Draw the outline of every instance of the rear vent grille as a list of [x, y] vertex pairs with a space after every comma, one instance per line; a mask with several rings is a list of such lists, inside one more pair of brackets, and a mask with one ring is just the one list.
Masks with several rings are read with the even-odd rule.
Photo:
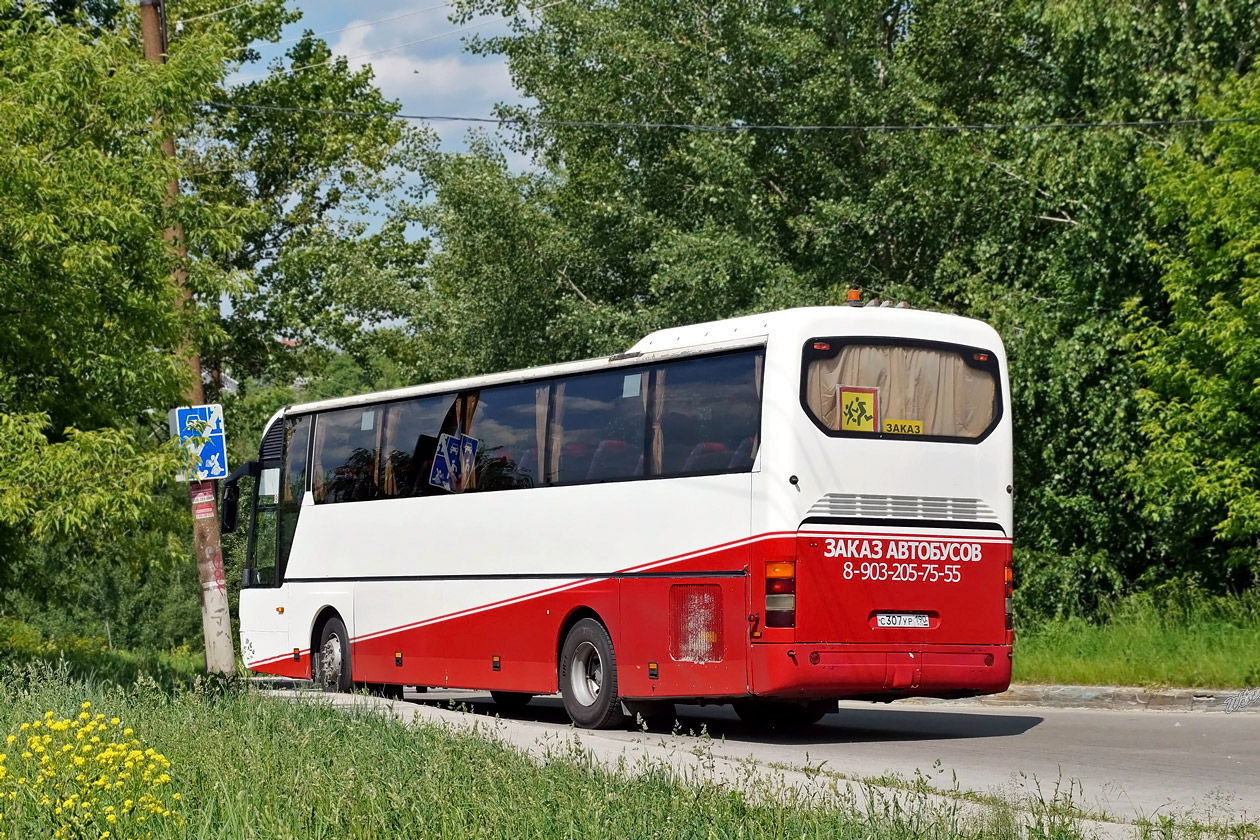
[[285, 437], [285, 431], [286, 421], [281, 418], [276, 420], [268, 430], [262, 442], [260, 456], [261, 460], [265, 466], [278, 466], [283, 458]]
[[945, 520], [996, 522], [998, 518], [995, 512], [981, 500], [960, 498], [845, 494], [827, 494], [816, 502], [809, 511], [808, 516], [815, 517]]

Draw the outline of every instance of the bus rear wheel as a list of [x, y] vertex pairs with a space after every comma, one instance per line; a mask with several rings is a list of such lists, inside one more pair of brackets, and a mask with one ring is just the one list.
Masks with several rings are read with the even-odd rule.
[[332, 616], [323, 625], [319, 633], [317, 647], [312, 654], [312, 678], [317, 688], [326, 691], [349, 692], [352, 686], [349, 641], [345, 626], [340, 617]]
[[568, 633], [561, 651], [559, 666], [559, 683], [565, 710], [578, 727], [590, 729], [605, 729], [623, 725], [624, 717], [619, 700], [616, 661], [611, 639], [605, 627], [594, 619], [584, 618], [577, 622]]

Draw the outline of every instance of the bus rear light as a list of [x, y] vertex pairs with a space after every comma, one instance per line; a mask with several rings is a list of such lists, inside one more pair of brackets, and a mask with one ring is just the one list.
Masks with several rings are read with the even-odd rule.
[[813, 349], [819, 351], [826, 351], [830, 350], [831, 345], [826, 342], [813, 342]]
[[765, 626], [769, 628], [786, 628], [795, 626], [796, 589], [795, 570], [795, 561], [769, 561], [765, 567]]
[[1008, 557], [1004, 564], [1004, 597], [1005, 628], [1008, 632], [1013, 630], [1013, 557]]
[[795, 595], [768, 594], [766, 597], [766, 608], [768, 613], [779, 612], [792, 612], [795, 608]]
[[780, 578], [766, 580], [766, 589], [767, 595], [795, 595], [795, 580], [791, 578]]
[[766, 579], [777, 578], [795, 578], [795, 561], [773, 561], [766, 564], [765, 575]]
[[767, 610], [765, 618], [765, 626], [771, 628], [790, 628], [795, 626], [795, 611], [777, 611]]

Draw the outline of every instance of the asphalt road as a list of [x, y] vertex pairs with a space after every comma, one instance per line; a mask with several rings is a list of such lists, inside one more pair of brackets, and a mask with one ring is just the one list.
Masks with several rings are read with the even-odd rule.
[[[1020, 800], [1039, 784], [1047, 800], [1055, 787], [1078, 783], [1072, 797], [1077, 806], [1117, 823], [1170, 816], [1216, 822], [1260, 821], [1260, 713], [1082, 710], [1029, 707], [995, 709], [972, 704], [886, 705], [846, 703], [816, 726], [794, 734], [765, 733], [742, 724], [727, 706], [678, 707], [681, 735], [618, 730], [581, 734], [584, 745], [605, 757], [650, 749], [694, 753], [698, 738], [688, 733], [704, 727], [712, 738], [705, 746], [717, 760], [735, 765], [750, 758], [764, 765], [822, 768], [851, 778], [870, 779], [892, 773], [912, 780], [918, 771], [944, 791], [957, 784], [960, 789]], [[407, 694], [405, 705], [430, 717], [454, 701], [473, 713], [462, 718], [499, 714], [503, 722], [495, 725], [516, 745], [567, 737], [573, 731], [557, 697], [537, 698], [521, 712], [502, 713], [486, 693], [436, 691], [423, 695]], [[441, 712], [448, 721], [457, 713]]]

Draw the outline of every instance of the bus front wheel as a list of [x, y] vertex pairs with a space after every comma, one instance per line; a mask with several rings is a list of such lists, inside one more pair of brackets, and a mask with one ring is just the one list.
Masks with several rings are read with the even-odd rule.
[[343, 622], [338, 616], [332, 616], [324, 623], [320, 631], [318, 645], [312, 656], [312, 676], [316, 687], [325, 691], [347, 692], [351, 690], [351, 665], [348, 635]]
[[577, 622], [568, 633], [562, 649], [559, 664], [559, 683], [565, 710], [576, 725], [582, 728], [595, 729], [613, 728], [622, 724], [624, 719], [619, 699], [616, 661], [611, 638], [603, 625], [591, 618], [584, 618]]

